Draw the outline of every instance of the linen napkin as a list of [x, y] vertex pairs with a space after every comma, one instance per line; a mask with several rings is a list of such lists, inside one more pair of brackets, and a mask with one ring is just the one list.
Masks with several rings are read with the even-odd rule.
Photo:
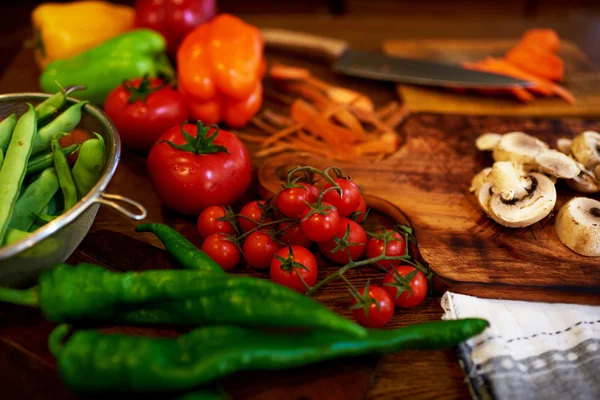
[[442, 306], [445, 312], [443, 319], [478, 317], [487, 319], [491, 325], [484, 332], [459, 346], [459, 359], [468, 378], [472, 394], [475, 399], [521, 400], [526, 399], [568, 399], [595, 400], [600, 399], [600, 307], [566, 304], [513, 301], [486, 299], [446, 292], [442, 299]]

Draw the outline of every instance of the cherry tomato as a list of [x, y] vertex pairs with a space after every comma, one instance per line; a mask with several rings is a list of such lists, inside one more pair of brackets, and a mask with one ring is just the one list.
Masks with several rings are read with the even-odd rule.
[[281, 247], [278, 243], [273, 240], [269, 233], [258, 230], [251, 233], [246, 239], [243, 246], [243, 252], [247, 263], [252, 267], [260, 269], [269, 268], [274, 255]]
[[239, 262], [241, 257], [241, 253], [237, 246], [233, 243], [224, 235], [219, 233], [215, 233], [207, 237], [202, 244], [201, 249], [203, 251], [226, 271], [234, 268]]
[[[357, 308], [353, 310], [353, 316], [362, 326], [370, 328], [377, 328], [381, 327], [391, 320], [394, 313], [394, 302], [389, 293], [379, 286], [370, 285], [368, 289], [368, 298], [375, 301], [368, 306], [368, 317], [365, 313], [364, 308]], [[365, 288], [359, 290], [359, 295], [364, 296]], [[357, 305], [356, 297], [351, 304]]]
[[[404, 308], [414, 307], [422, 302], [426, 296], [428, 287], [428, 283], [424, 274], [420, 271], [417, 272], [410, 281], [409, 285], [412, 293], [409, 296], [408, 288], [400, 286], [403, 290], [397, 298], [398, 288], [398, 284], [391, 269], [385, 276], [383, 280], [383, 287], [395, 301], [396, 306]], [[405, 277], [417, 269], [415, 267], [402, 265], [393, 268], [403, 277]]]
[[293, 187], [285, 189], [278, 193], [276, 205], [279, 210], [283, 215], [289, 218], [298, 219], [306, 207], [306, 203], [313, 203], [317, 200], [318, 194], [318, 189], [311, 185], [299, 182], [298, 187]]
[[[301, 293], [306, 293], [306, 288], [298, 275], [299, 274], [308, 286], [313, 286], [316, 282], [318, 271], [316, 259], [308, 249], [298, 246], [289, 246], [281, 249], [276, 253], [271, 263], [270, 276], [273, 281]], [[303, 266], [296, 266], [295, 262]]]
[[[338, 210], [339, 216], [347, 216], [356, 211], [360, 203], [362, 196], [359, 188], [353, 181], [343, 178], [336, 178], [334, 181], [339, 185], [342, 190], [342, 196], [335, 190], [331, 190], [323, 196], [323, 201], [334, 205]], [[322, 190], [326, 190], [333, 186], [328, 182]]]
[[[84, 130], [78, 128], [74, 128], [70, 133], [59, 138], [59, 143], [62, 148], [68, 147], [73, 144], [82, 144], [87, 140], [93, 137], [90, 133]], [[70, 165], [74, 165], [75, 161], [76, 161], [78, 156], [78, 152], [75, 152], [67, 156], [67, 159]]]
[[104, 104], [104, 110], [116, 126], [122, 141], [127, 147], [140, 152], [147, 152], [161, 135], [170, 128], [181, 125], [188, 117], [188, 108], [183, 95], [159, 78], [135, 78], [125, 82], [111, 91]]
[[366, 210], [367, 212], [367, 207], [365, 199], [361, 195], [361, 200], [357, 209], [353, 212], [360, 213], [355, 219], [355, 221], [360, 223], [364, 221]]
[[[257, 227], [257, 223], [261, 221], [262, 216], [263, 212], [262, 212], [261, 207], [265, 204], [265, 200], [262, 200], [249, 202], [241, 209], [240, 214], [248, 218], [241, 217], [238, 217], [238, 223], [243, 233], [245, 233]], [[272, 221], [271, 217], [267, 217], [261, 222], [268, 222]], [[252, 219], [250, 220], [246, 218]]]
[[311, 211], [311, 207], [306, 207], [301, 216], [301, 228], [308, 238], [316, 242], [321, 242], [331, 240], [337, 231], [340, 218], [337, 209], [330, 204], [323, 202], [322, 207], [331, 207], [321, 212], [313, 213], [310, 217], [306, 218]]
[[[406, 246], [404, 238], [398, 232], [392, 231], [386, 231], [384, 234], [383, 230], [379, 230], [376, 234], [384, 235], [389, 238], [389, 243], [387, 246], [385, 256], [402, 256], [406, 254]], [[382, 238], [377, 238], [373, 237], [367, 242], [366, 254], [367, 258], [373, 258], [382, 255], [385, 242]], [[387, 269], [389, 269], [402, 263], [402, 260], [383, 260], [378, 262], [378, 264]]]
[[[309, 248], [313, 243], [311, 239], [307, 237], [301, 228], [300, 224], [296, 222], [284, 222], [279, 225], [279, 231], [285, 229], [281, 237], [280, 241], [284, 244], [289, 244]], [[293, 224], [293, 227], [287, 228], [289, 226]]]
[[[346, 264], [351, 261], [355, 261], [361, 258], [365, 251], [367, 242], [367, 236], [363, 228], [358, 223], [347, 218], [342, 217], [340, 221], [338, 229], [334, 236], [344, 241], [348, 229], [348, 238], [345, 240], [347, 244], [354, 243], [351, 245], [344, 246], [344, 248], [333, 251], [338, 246], [333, 237], [331, 240], [324, 242], [320, 242], [318, 245], [320, 250], [324, 257], [338, 264]], [[348, 252], [350, 253], [351, 260], [349, 259]]]
[[202, 238], [206, 238], [212, 234], [217, 233], [222, 233], [234, 236], [236, 233], [234, 226], [228, 221], [220, 220], [218, 219], [224, 217], [228, 214], [224, 206], [210, 206], [202, 211], [197, 221], [197, 229]]
[[214, 128], [201, 134], [208, 143], [195, 151], [180, 150], [171, 146], [168, 141], [180, 146], [186, 145], [186, 140], [181, 132], [181, 128], [194, 138], [197, 134], [199, 124], [186, 124], [182, 127], [176, 126], [168, 130], [152, 148], [148, 157], [148, 170], [157, 194], [168, 207], [184, 214], [199, 215], [202, 210], [212, 205], [230, 205], [242, 196], [250, 183], [252, 170], [248, 151], [235, 135], [225, 130], [220, 130], [215, 137], [208, 138], [215, 133]]

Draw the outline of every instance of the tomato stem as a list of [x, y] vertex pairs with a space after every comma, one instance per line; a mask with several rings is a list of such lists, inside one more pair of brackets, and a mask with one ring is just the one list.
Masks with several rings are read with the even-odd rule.
[[[330, 167], [324, 171], [318, 169], [311, 166], [298, 166], [288, 172], [287, 178], [287, 182], [289, 185], [292, 181], [292, 176], [297, 172], [310, 172], [317, 175], [321, 176], [337, 190], [341, 197], [342, 195], [342, 189], [328, 173], [330, 169], [336, 167]], [[336, 168], [335, 170], [340, 170]]]
[[[291, 222], [296, 220], [294, 220], [289, 218], [285, 218], [279, 220], [262, 223], [258, 222], [256, 227], [241, 235], [237, 237], [237, 240], [240, 241], [242, 240], [253, 232], [262, 228], [278, 224], [285, 222]], [[244, 215], [239, 214], [238, 216], [246, 219], [255, 223], [257, 222], [251, 218]]]

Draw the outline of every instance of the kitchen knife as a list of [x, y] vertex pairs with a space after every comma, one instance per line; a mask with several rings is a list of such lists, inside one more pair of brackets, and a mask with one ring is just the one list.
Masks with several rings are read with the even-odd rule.
[[454, 65], [415, 59], [388, 56], [375, 52], [359, 51], [350, 49], [348, 43], [342, 40], [297, 32], [275, 29], [261, 29], [267, 47], [283, 49], [306, 55], [325, 57], [332, 63], [333, 70], [343, 74], [372, 79], [420, 85], [462, 88], [474, 88], [501, 89], [519, 86], [526, 87], [534, 83], [501, 75], [471, 70]]

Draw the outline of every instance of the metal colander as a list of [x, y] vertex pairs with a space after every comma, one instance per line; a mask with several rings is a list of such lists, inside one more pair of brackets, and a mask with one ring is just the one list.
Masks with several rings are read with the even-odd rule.
[[[92, 190], [73, 207], [58, 218], [40, 228], [24, 239], [9, 246], [0, 247], [0, 286], [17, 286], [29, 283], [36, 278], [41, 270], [52, 266], [67, 259], [85, 237], [92, 225], [100, 204], [109, 205], [130, 218], [140, 220], [146, 217], [146, 209], [137, 202], [118, 195], [105, 194], [104, 192], [117, 167], [120, 156], [120, 140], [116, 129], [108, 117], [97, 107], [87, 104], [83, 109], [82, 117], [78, 127], [86, 131], [99, 133], [104, 139], [106, 151], [105, 167], [102, 175]], [[49, 94], [36, 93], [0, 94], [0, 119], [14, 113], [19, 116], [27, 110], [26, 103], [37, 104], [48, 98]], [[137, 213], [131, 212], [119, 205], [116, 201], [127, 203], [136, 208]], [[68, 97], [67, 106], [79, 101]]]

